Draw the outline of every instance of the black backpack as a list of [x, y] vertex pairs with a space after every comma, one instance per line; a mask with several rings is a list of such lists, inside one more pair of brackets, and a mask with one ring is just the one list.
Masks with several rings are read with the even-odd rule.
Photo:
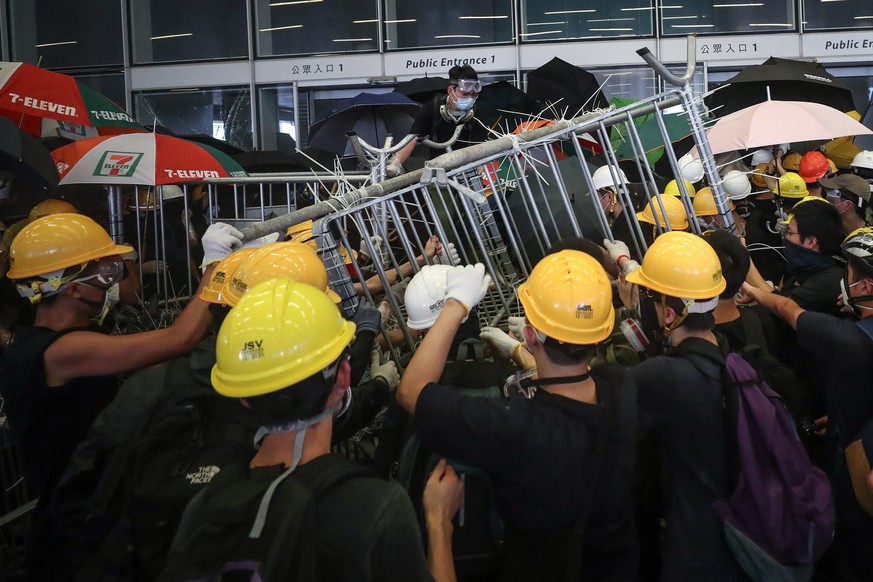
[[320, 496], [352, 478], [373, 476], [369, 469], [337, 455], [324, 455], [292, 471], [286, 470], [271, 479], [253, 478], [252, 471], [245, 467], [234, 467], [222, 471], [191, 505], [181, 524], [164, 572], [159, 579], [167, 582], [198, 581], [234, 581], [269, 582], [288, 579], [300, 582], [319, 580], [317, 520], [315, 502]]
[[[498, 512], [492, 481], [481, 469], [448, 460], [465, 484], [464, 506], [455, 518], [452, 543], [454, 562], [459, 580], [477, 580], [493, 578], [500, 570], [504, 527]], [[411, 426], [407, 431], [399, 457], [392, 467], [391, 477], [407, 491], [418, 518], [423, 539], [427, 539], [422, 497], [427, 480], [440, 458], [424, 447], [415, 428]], [[459, 361], [447, 364], [440, 383], [468, 396], [487, 398], [501, 398], [503, 382], [513, 371], [511, 366], [480, 359], [473, 361]], [[475, 341], [468, 341], [471, 348], [478, 349]], [[476, 354], [481, 357], [481, 350]]]
[[[125, 440], [111, 452], [96, 490], [89, 500], [83, 521], [86, 536], [94, 545], [82, 553], [88, 557], [76, 577], [80, 580], [153, 580], [162, 569], [183, 512], [188, 502], [217, 475], [231, 467], [245, 467], [254, 454], [253, 439], [259, 423], [238, 400], [219, 395], [192, 376], [188, 358], [173, 360], [166, 366], [148, 371], [142, 381], [165, 387], [151, 405], [129, 420], [131, 428]], [[111, 406], [103, 414], [118, 414]]]

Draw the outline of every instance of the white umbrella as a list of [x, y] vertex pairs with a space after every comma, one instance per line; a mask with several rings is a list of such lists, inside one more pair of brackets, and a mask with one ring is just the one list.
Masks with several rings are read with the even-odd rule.
[[738, 150], [751, 149], [783, 143], [789, 143], [814, 140], [828, 140], [846, 136], [873, 134], [871, 130], [842, 112], [829, 106], [811, 102], [770, 100], [746, 108], [719, 119], [707, 132], [711, 149], [714, 154]]

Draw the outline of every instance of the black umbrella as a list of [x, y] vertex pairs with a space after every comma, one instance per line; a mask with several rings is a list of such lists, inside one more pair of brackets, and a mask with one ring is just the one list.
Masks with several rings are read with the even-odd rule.
[[415, 101], [423, 104], [431, 100], [435, 94], [445, 94], [450, 82], [448, 78], [442, 77], [430, 77], [426, 76], [413, 79], [409, 81], [398, 83], [395, 87], [394, 91], [404, 95]]
[[246, 152], [241, 148], [234, 146], [226, 141], [218, 139], [206, 134], [191, 134], [187, 135], [178, 135], [174, 136], [210, 146], [230, 156], [240, 154]]
[[292, 154], [276, 150], [270, 150], [246, 152], [232, 156], [245, 170], [251, 173], [300, 172], [318, 171], [333, 170], [336, 155], [328, 152], [310, 149]]
[[727, 81], [729, 85], [719, 89], [705, 99], [706, 105], [712, 110], [715, 116], [721, 117], [767, 100], [802, 101], [819, 103], [830, 106], [845, 112], [855, 109], [851, 90], [843, 85], [819, 63], [771, 57], [761, 64], [748, 67]]
[[335, 153], [343, 157], [356, 155], [346, 135], [350, 132], [354, 132], [370, 145], [381, 147], [389, 133], [398, 141], [406, 135], [412, 124], [415, 115], [421, 106], [404, 95], [394, 92], [380, 94], [361, 93], [350, 99], [344, 101], [310, 126], [309, 146]]
[[500, 127], [508, 133], [514, 130], [520, 122], [526, 121], [540, 117], [544, 109], [544, 105], [507, 81], [499, 81], [483, 87], [475, 105], [476, 117], [485, 125], [492, 128]]
[[58, 173], [50, 153], [39, 139], [24, 132], [12, 121], [0, 116], [0, 169], [9, 172], [14, 175], [16, 189], [44, 195], [55, 191], [59, 181]]
[[527, 94], [553, 107], [555, 114], [559, 113], [568, 118], [574, 117], [583, 111], [590, 111], [594, 109], [608, 107], [608, 102], [601, 90], [600, 85], [594, 75], [582, 68], [555, 57], [547, 63], [527, 74]]

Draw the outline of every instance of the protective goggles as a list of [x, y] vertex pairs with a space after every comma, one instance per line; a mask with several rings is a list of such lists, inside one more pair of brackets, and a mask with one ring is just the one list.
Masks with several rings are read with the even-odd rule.
[[73, 280], [76, 282], [83, 282], [95, 280], [101, 284], [108, 286], [121, 281], [124, 277], [125, 270], [123, 261], [120, 256], [105, 257], [89, 263], [82, 276]]
[[460, 92], [467, 95], [478, 95], [482, 89], [482, 83], [478, 80], [473, 80], [461, 79], [452, 85]]

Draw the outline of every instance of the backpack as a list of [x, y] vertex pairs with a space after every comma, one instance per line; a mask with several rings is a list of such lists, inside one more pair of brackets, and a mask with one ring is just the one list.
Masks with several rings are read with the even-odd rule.
[[337, 455], [325, 455], [293, 470], [286, 470], [271, 480], [253, 478], [247, 467], [234, 467], [222, 471], [191, 505], [184, 517], [165, 570], [159, 578], [163, 581], [234, 581], [269, 582], [281, 580], [308, 581], [319, 580], [317, 520], [315, 501], [322, 495], [350, 479], [361, 476], [372, 477], [372, 471]]
[[[873, 496], [866, 481], [871, 471], [871, 459], [873, 459], [873, 418], [871, 418], [848, 445], [844, 449], [845, 458], [854, 494], [860, 506], [873, 517]], [[866, 318], [856, 322], [859, 328], [873, 341], [873, 318]]]
[[98, 485], [90, 499], [83, 522], [91, 528], [87, 535], [93, 539], [96, 531], [102, 532], [78, 574], [78, 580], [153, 580], [162, 569], [182, 514], [188, 502], [216, 476], [230, 467], [245, 466], [254, 454], [253, 439], [259, 423], [238, 400], [221, 396], [192, 377], [187, 357], [175, 360], [151, 375], [152, 389], [157, 385], [165, 387], [151, 407], [129, 421], [134, 428], [123, 443], [110, 454]]
[[835, 514], [830, 488], [826, 475], [812, 464], [803, 448], [793, 422], [782, 400], [739, 354], [731, 353], [726, 357], [724, 387], [729, 431], [737, 438], [729, 440], [729, 447], [734, 448], [736, 485], [729, 497], [717, 501], [713, 508], [723, 521], [727, 542], [739, 564], [754, 581], [810, 580], [816, 560], [824, 553], [833, 538]]
[[[448, 460], [465, 484], [464, 505], [455, 519], [452, 542], [453, 556], [458, 580], [490, 579], [500, 570], [504, 526], [498, 512], [494, 488], [489, 476], [480, 469]], [[413, 426], [406, 432], [400, 454], [391, 469], [391, 478], [402, 486], [408, 493], [420, 525], [423, 539], [427, 540], [427, 533], [422, 498], [428, 477], [440, 458], [425, 448]], [[472, 361], [457, 361], [447, 364], [439, 383], [467, 396], [486, 398], [501, 398], [503, 381], [513, 372], [511, 366], [480, 359]], [[472, 349], [479, 340], [467, 340]]]

